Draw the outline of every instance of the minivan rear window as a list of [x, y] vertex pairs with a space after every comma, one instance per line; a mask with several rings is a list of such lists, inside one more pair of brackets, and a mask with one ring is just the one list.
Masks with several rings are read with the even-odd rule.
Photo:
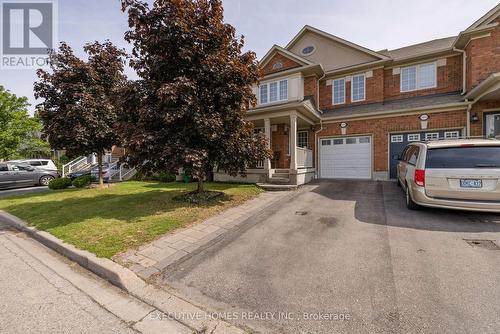
[[462, 147], [442, 148], [430, 149], [427, 151], [426, 162], [426, 168], [448, 168], [452, 169], [465, 168], [500, 168], [500, 146], [476, 146], [472, 147]]

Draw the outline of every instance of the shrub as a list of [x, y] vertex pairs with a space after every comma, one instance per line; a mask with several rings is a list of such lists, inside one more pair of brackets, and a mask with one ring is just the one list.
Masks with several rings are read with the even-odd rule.
[[158, 181], [161, 182], [166, 183], [170, 182], [174, 182], [176, 180], [176, 176], [174, 174], [167, 172], [160, 172], [158, 175]]
[[78, 177], [72, 181], [74, 182], [72, 183], [75, 188], [81, 188], [89, 186], [92, 182], [96, 182], [96, 178], [93, 176], [89, 175], [86, 175]]
[[72, 185], [72, 182], [70, 178], [59, 178], [50, 181], [48, 187], [53, 190], [61, 189], [65, 189]]

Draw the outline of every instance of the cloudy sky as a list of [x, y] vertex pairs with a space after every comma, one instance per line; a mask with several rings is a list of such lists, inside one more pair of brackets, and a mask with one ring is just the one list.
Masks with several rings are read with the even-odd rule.
[[[456, 35], [497, 4], [499, 0], [420, 0], [416, 1], [404, 0], [272, 0], [224, 0], [225, 20], [236, 27], [238, 34], [244, 34], [246, 41], [246, 48], [255, 51], [260, 59], [274, 43], [283, 46], [307, 23], [308, 24], [373, 50], [392, 49], [433, 39]], [[59, 40], [68, 42], [80, 55], [82, 45], [89, 41], [109, 39], [123, 48], [130, 49], [122, 37], [127, 28], [126, 15], [120, 11], [119, 0], [59, 0]], [[32, 87], [36, 77], [34, 70], [0, 70], [0, 83], [15, 94], [28, 97], [31, 103], [35, 104]]]

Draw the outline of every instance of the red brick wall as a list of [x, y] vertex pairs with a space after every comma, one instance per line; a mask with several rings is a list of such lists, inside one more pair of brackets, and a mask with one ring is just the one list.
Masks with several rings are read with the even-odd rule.
[[[500, 71], [500, 26], [498, 26], [491, 32], [491, 36], [473, 40], [471, 40], [466, 48], [467, 58], [467, 75], [466, 80], [467, 90], [470, 90], [476, 86], [491, 74]], [[495, 21], [500, 23], [500, 17]]]
[[306, 98], [310, 97], [313, 101], [316, 105], [317, 85], [317, 78], [314, 76], [304, 77], [304, 97]]
[[351, 102], [351, 82], [346, 82], [345, 91], [345, 103], [340, 105], [332, 105], [332, 85], [326, 85], [326, 80], [322, 80], [319, 85], [320, 95], [320, 109], [332, 109], [350, 106], [366, 104], [383, 101], [384, 94], [383, 73], [383, 69], [374, 69], [372, 77], [365, 79], [366, 83], [365, 100], [358, 102]]
[[[301, 65], [287, 57], [286, 57], [279, 53], [276, 53], [270, 60], [262, 69], [262, 74], [265, 75], [278, 72], [297, 67], [300, 67]], [[279, 69], [273, 69], [273, 65], [277, 63], [280, 62], [283, 64], [283, 67]]]
[[[368, 134], [372, 134], [373, 137], [374, 171], [379, 172], [388, 171], [388, 134], [392, 132], [403, 131], [422, 131], [420, 121], [417, 115], [410, 115], [406, 116], [400, 116], [384, 118], [353, 121], [348, 121], [347, 135]], [[428, 129], [449, 128], [458, 128], [466, 126], [466, 111], [452, 111], [450, 112], [436, 113], [430, 114], [430, 118], [428, 122]], [[342, 136], [339, 122], [334, 123], [323, 123], [323, 129], [318, 135], [318, 137], [335, 136]]]
[[435, 88], [419, 90], [404, 93], [400, 92], [400, 74], [392, 75], [392, 69], [388, 69], [384, 70], [384, 89], [385, 99], [407, 98], [412, 97], [430, 95], [440, 93], [459, 91], [462, 90], [462, 58], [461, 54], [456, 56], [450, 57], [447, 58], [446, 66], [437, 66], [437, 87]]

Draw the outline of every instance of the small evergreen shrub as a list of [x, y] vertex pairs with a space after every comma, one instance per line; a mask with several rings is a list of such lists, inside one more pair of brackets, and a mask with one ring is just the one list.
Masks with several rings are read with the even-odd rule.
[[96, 182], [96, 178], [93, 176], [89, 175], [86, 175], [78, 177], [72, 181], [74, 182], [72, 183], [75, 188], [81, 188], [89, 186], [92, 182]]
[[65, 189], [72, 185], [72, 182], [70, 178], [60, 178], [52, 180], [51, 180], [48, 185], [49, 189], [56, 190], [61, 189]]
[[170, 182], [174, 182], [176, 180], [176, 176], [174, 174], [167, 172], [160, 172], [158, 175], [158, 181], [161, 182], [166, 183]]

